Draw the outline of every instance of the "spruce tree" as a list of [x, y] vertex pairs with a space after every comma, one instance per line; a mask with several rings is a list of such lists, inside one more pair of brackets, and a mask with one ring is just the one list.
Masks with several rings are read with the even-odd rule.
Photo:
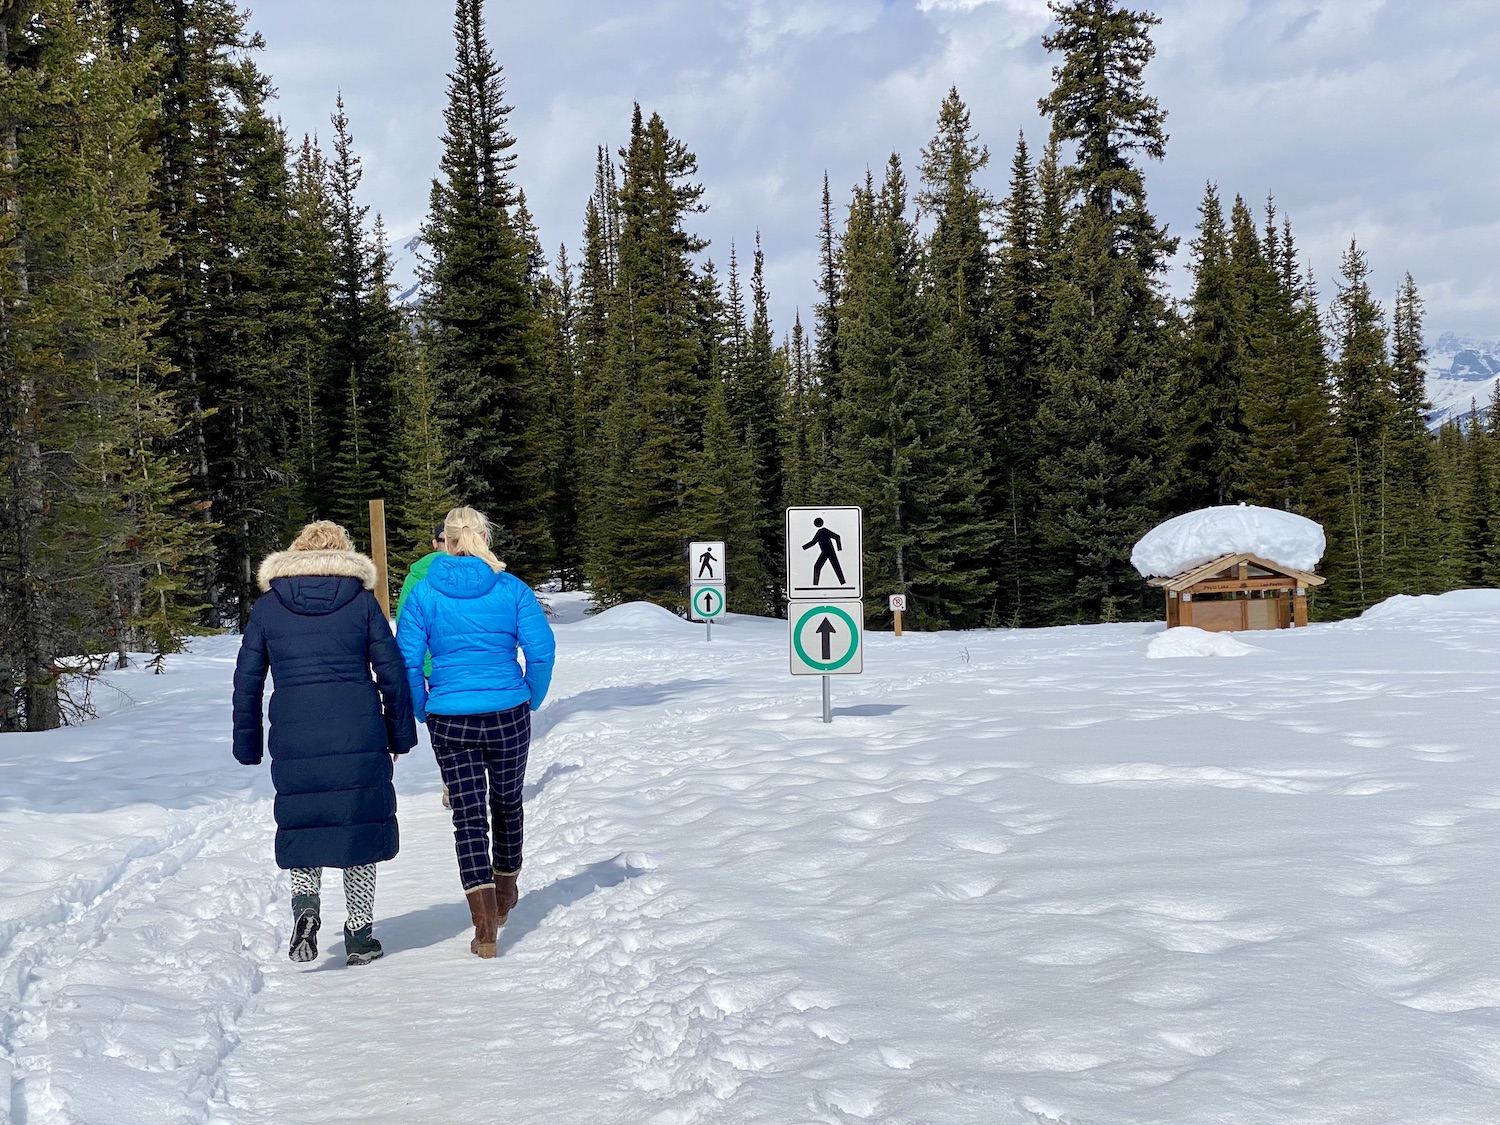
[[178, 427], [165, 365], [149, 339], [160, 312], [139, 287], [140, 276], [168, 253], [149, 201], [153, 161], [140, 139], [154, 106], [136, 97], [145, 69], [112, 46], [109, 25], [99, 11], [56, 0], [38, 0], [0, 11], [0, 243], [8, 249], [0, 277], [0, 413], [6, 422], [0, 483], [0, 730], [48, 730], [70, 717], [63, 683], [73, 655], [148, 644], [167, 652], [190, 627], [193, 598], [171, 571], [190, 568], [201, 541], [183, 496], [184, 467], [170, 448]]
[[423, 234], [432, 256], [425, 278], [428, 294], [422, 311], [431, 324], [431, 364], [439, 391], [440, 416], [449, 439], [455, 486], [463, 501], [486, 511], [496, 528], [496, 549], [523, 578], [539, 578], [550, 548], [537, 538], [544, 525], [539, 494], [546, 473], [526, 444], [537, 394], [536, 311], [528, 287], [530, 248], [516, 219], [519, 197], [513, 178], [515, 140], [508, 130], [502, 75], [484, 35], [482, 0], [457, 0], [455, 18], [456, 62], [449, 78], [440, 174], [432, 183], [430, 215]]
[[1384, 314], [1368, 287], [1368, 259], [1353, 240], [1342, 258], [1340, 286], [1332, 308], [1334, 334], [1338, 352], [1332, 371], [1336, 422], [1346, 447], [1345, 502], [1341, 520], [1332, 528], [1328, 567], [1330, 574], [1329, 603], [1336, 613], [1357, 613], [1383, 598], [1392, 544], [1389, 535], [1388, 482], [1394, 410]]
[[751, 316], [733, 383], [735, 408], [731, 416], [749, 455], [750, 480], [756, 493], [757, 531], [753, 569], [765, 577], [759, 596], [753, 599], [757, 612], [775, 614], [781, 609], [778, 575], [784, 547], [783, 511], [785, 484], [783, 423], [787, 385], [784, 358], [774, 348], [769, 311], [769, 296], [764, 277], [764, 257], [757, 233], [751, 281]]
[[812, 351], [810, 445], [821, 453], [807, 480], [805, 502], [837, 502], [834, 452], [840, 443], [837, 427], [841, 363], [838, 335], [841, 286], [840, 247], [834, 225], [828, 176], [825, 170], [820, 214], [818, 300], [814, 310], [814, 341]]
[[327, 354], [324, 364], [323, 416], [332, 434], [333, 483], [332, 513], [362, 544], [367, 542], [368, 501], [384, 497], [391, 490], [389, 437], [393, 420], [394, 334], [403, 330], [391, 302], [383, 226], [372, 236], [366, 225], [369, 207], [359, 203], [357, 194], [363, 173], [340, 92], [333, 117], [333, 158], [327, 169], [333, 281], [327, 312]]
[[601, 574], [615, 554], [614, 545], [619, 516], [614, 487], [621, 470], [623, 452], [614, 446], [613, 431], [609, 427], [609, 404], [625, 388], [611, 385], [610, 378], [619, 371], [607, 364], [609, 322], [613, 315], [619, 217], [612, 165], [601, 146], [599, 150], [594, 192], [586, 206], [574, 321], [577, 374], [575, 405], [577, 430], [573, 441], [578, 451], [578, 517], [585, 575]]
[[1004, 220], [994, 271], [995, 362], [987, 370], [987, 437], [994, 460], [991, 489], [999, 529], [993, 566], [997, 587], [997, 622], [1016, 625], [1034, 622], [1035, 600], [1027, 595], [1034, 582], [1035, 525], [1037, 500], [1033, 468], [1035, 456], [1034, 426], [1038, 400], [1045, 298], [1042, 285], [1041, 199], [1025, 138], [1020, 135], [1012, 161], [1010, 189], [1003, 205]]
[[576, 344], [576, 315], [573, 276], [565, 245], [559, 247], [553, 295], [548, 307], [552, 347], [549, 359], [550, 400], [557, 429], [558, 452], [554, 467], [551, 541], [554, 547], [554, 565], [563, 589], [579, 589], [585, 578], [585, 546], [581, 535], [585, 446], [584, 418]]
[[1473, 409], [1464, 428], [1460, 461], [1458, 468], [1455, 538], [1451, 576], [1454, 585], [1468, 587], [1496, 585], [1496, 549], [1500, 539], [1500, 526], [1497, 522], [1496, 486], [1495, 423], [1482, 423], [1480, 411]]
[[838, 421], [840, 473], [848, 483], [849, 500], [865, 509], [866, 594], [877, 602], [893, 592], [906, 593], [914, 627], [962, 627], [980, 624], [992, 610], [994, 586], [987, 567], [995, 532], [980, 503], [988, 465], [975, 413], [979, 403], [969, 369], [959, 362], [939, 300], [922, 286], [922, 260], [915, 226], [907, 215], [907, 187], [899, 158], [893, 154], [878, 194], [869, 178], [855, 193], [843, 242], [844, 292], [840, 310], [841, 390]]
[[[995, 282], [987, 222], [996, 205], [975, 179], [989, 163], [989, 153], [972, 130], [969, 110], [953, 87], [939, 109], [936, 134], [922, 152], [922, 188], [916, 199], [923, 213], [932, 217], [933, 228], [924, 248], [926, 281], [942, 320], [948, 384], [945, 393], [965, 401], [985, 453], [986, 476], [979, 492], [986, 523], [999, 528], [1011, 513], [1006, 485], [1018, 452], [1010, 443], [1015, 431], [1002, 414], [1004, 393], [996, 357]], [[1000, 537], [994, 537], [994, 550], [982, 563], [988, 574], [985, 585], [993, 585], [1001, 575]], [[1010, 620], [1013, 614], [1000, 615], [997, 604], [988, 609], [989, 618]]]
[[1245, 442], [1246, 498], [1250, 503], [1292, 511], [1330, 527], [1337, 521], [1343, 496], [1343, 445], [1333, 423], [1328, 392], [1329, 369], [1316, 291], [1301, 266], [1289, 220], [1283, 220], [1279, 229], [1274, 204], [1267, 203], [1261, 258], [1272, 277], [1260, 280], [1257, 267], [1241, 273], [1250, 279], [1252, 295], [1266, 289], [1258, 298], [1259, 312], [1250, 328], [1254, 350], [1241, 385], [1247, 432]]
[[772, 579], [764, 565], [761, 539], [765, 516], [754, 472], [754, 453], [735, 424], [729, 412], [727, 374], [723, 366], [731, 345], [727, 310], [719, 300], [712, 270], [706, 272], [705, 296], [707, 305], [717, 313], [718, 328], [710, 334], [709, 355], [711, 378], [704, 405], [703, 446], [697, 460], [691, 502], [691, 523], [697, 537], [724, 542], [731, 563], [727, 571], [726, 599], [731, 612], [764, 615], [774, 610], [767, 591]]
[[291, 251], [283, 265], [292, 297], [286, 310], [284, 358], [292, 403], [290, 413], [294, 421], [291, 457], [295, 481], [289, 524], [294, 525], [333, 515], [336, 492], [334, 473], [335, 420], [341, 412], [330, 414], [328, 379], [329, 323], [328, 306], [334, 290], [333, 236], [326, 161], [312, 137], [304, 136], [295, 158], [289, 188], [288, 222]]
[[1387, 515], [1390, 560], [1387, 569], [1385, 593], [1429, 593], [1441, 588], [1441, 530], [1436, 518], [1435, 445], [1427, 427], [1426, 372], [1427, 350], [1423, 334], [1423, 304], [1413, 277], [1406, 273], [1394, 306], [1391, 361], [1392, 421], [1388, 440]]
[[[1250, 319], [1249, 298], [1230, 250], [1229, 236], [1217, 190], [1210, 184], [1200, 205], [1198, 237], [1192, 244], [1194, 286], [1189, 302], [1185, 353], [1179, 367], [1173, 395], [1178, 414], [1175, 428], [1179, 442], [1176, 490], [1176, 503], [1184, 511], [1235, 502], [1243, 496], [1245, 426], [1241, 382], [1244, 374]], [[1251, 229], [1252, 250], [1258, 250], [1258, 239]], [[1243, 210], [1242, 202], [1236, 199], [1236, 214]], [[1253, 261], [1243, 268], [1254, 269]]]
[[628, 146], [622, 151], [624, 174], [620, 189], [615, 285], [604, 345], [605, 380], [610, 392], [603, 427], [607, 459], [595, 504], [610, 505], [609, 521], [593, 523], [598, 537], [591, 561], [591, 580], [601, 605], [637, 598], [672, 607], [683, 606], [682, 560], [693, 529], [691, 469], [701, 449], [706, 392], [698, 278], [691, 257], [707, 245], [685, 228], [686, 217], [701, 210], [702, 187], [694, 182], [697, 157], [669, 132], [659, 114], [646, 121], [637, 105]]
[[394, 432], [394, 473], [399, 482], [390, 511], [394, 518], [391, 534], [393, 576], [399, 576], [407, 565], [430, 549], [431, 530], [459, 500], [452, 484], [453, 473], [448, 450], [448, 435], [440, 413], [437, 381], [431, 372], [430, 345], [420, 334], [402, 336], [407, 345], [399, 353], [395, 371], [397, 394], [400, 405]]
[[[1051, 118], [1053, 140], [1074, 146], [1073, 160], [1061, 168], [1059, 183], [1044, 169], [1041, 229], [1048, 248], [1047, 285], [1051, 304], [1045, 334], [1041, 400], [1037, 417], [1038, 528], [1045, 556], [1043, 612], [1050, 621], [1096, 621], [1155, 614], [1142, 581], [1128, 562], [1131, 546], [1163, 513], [1164, 401], [1170, 342], [1159, 274], [1175, 245], [1148, 209], [1140, 158], [1161, 159], [1165, 149], [1164, 113], [1144, 89], [1144, 69], [1155, 53], [1149, 32], [1158, 18], [1123, 8], [1114, 0], [1050, 0], [1057, 26], [1043, 44], [1060, 57], [1053, 69], [1054, 88], [1038, 105]], [[1060, 233], [1053, 235], [1059, 185], [1068, 206]]]
[[111, 0], [116, 39], [128, 57], [141, 66], [137, 97], [161, 106], [145, 133], [147, 149], [158, 161], [152, 200], [173, 250], [154, 269], [149, 292], [162, 303], [161, 341], [176, 374], [171, 389], [185, 416], [178, 447], [191, 469], [191, 490], [210, 502], [200, 508], [214, 547], [197, 579], [206, 589], [209, 625], [235, 624], [248, 615], [255, 566], [266, 551], [283, 544], [292, 489], [286, 471], [295, 434], [286, 421], [295, 415], [288, 385], [284, 312], [296, 302], [284, 270], [289, 254], [285, 137], [263, 109], [271, 88], [252, 58], [263, 42], [246, 31], [245, 16], [226, 0]]
[[789, 384], [784, 406], [783, 418], [785, 481], [784, 503], [789, 506], [811, 505], [814, 495], [814, 480], [823, 460], [829, 455], [818, 421], [819, 394], [810, 339], [804, 329], [799, 312], [795, 317], [791, 333], [783, 345], [784, 362], [789, 373]]

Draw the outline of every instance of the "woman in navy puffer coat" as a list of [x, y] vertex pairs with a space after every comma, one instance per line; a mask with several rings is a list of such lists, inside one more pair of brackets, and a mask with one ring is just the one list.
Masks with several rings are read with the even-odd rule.
[[289, 956], [295, 961], [313, 960], [320, 921], [321, 868], [342, 867], [349, 917], [344, 936], [348, 963], [360, 965], [381, 955], [372, 933], [375, 865], [398, 854], [398, 833], [392, 767], [395, 755], [407, 752], [417, 741], [411, 699], [398, 647], [371, 591], [377, 574], [372, 560], [354, 552], [344, 528], [324, 520], [304, 528], [290, 550], [269, 556], [260, 567], [259, 584], [267, 593], [256, 602], [245, 628], [234, 677], [234, 757], [245, 766], [262, 762], [262, 697], [268, 669], [276, 681], [269, 709], [271, 770], [276, 793], [276, 864], [292, 871], [294, 927]]
[[[476, 931], [470, 950], [483, 958], [496, 956], [497, 932], [518, 900], [517, 878], [522, 862], [522, 790], [530, 740], [530, 715], [545, 699], [553, 667], [555, 641], [542, 609], [531, 589], [507, 572], [491, 551], [489, 521], [471, 508], [455, 508], [446, 517], [443, 536], [446, 554], [433, 561], [424, 581], [411, 589], [399, 623], [398, 636], [418, 719], [425, 722], [450, 797], [460, 875]], [[431, 653], [430, 682], [423, 672], [424, 657]], [[525, 658], [524, 670], [517, 659], [517, 649]]]

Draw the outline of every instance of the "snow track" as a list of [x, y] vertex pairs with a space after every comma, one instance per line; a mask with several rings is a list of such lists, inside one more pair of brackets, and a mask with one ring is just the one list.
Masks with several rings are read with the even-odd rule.
[[308, 967], [285, 960], [289, 892], [272, 865], [267, 777], [231, 765], [227, 749], [228, 639], [204, 642], [163, 681], [125, 677], [138, 705], [82, 730], [0, 743], [0, 979], [7, 1010], [0, 1036], [13, 1122], [386, 1123], [455, 1120], [652, 1123], [926, 1123], [1492, 1125], [1500, 1116], [1499, 770], [1500, 593], [1396, 602], [1356, 623], [1257, 637], [1253, 660], [1146, 660], [1152, 625], [871, 638], [868, 674], [836, 683], [833, 726], [818, 722], [817, 687], [786, 676], [784, 625], [732, 617], [705, 645], [702, 630], [640, 606], [562, 627], [556, 695], [538, 715], [527, 797], [527, 866], [496, 962], [473, 959], [434, 767], [424, 746], [398, 768], [403, 852], [380, 870], [376, 928], [388, 955], [368, 968], [343, 966], [337, 879], [325, 885], [322, 956]]
[[[251, 929], [260, 943], [275, 943], [276, 928], [267, 915], [274, 885], [243, 870], [240, 858], [246, 850], [258, 851], [268, 826], [264, 805], [222, 801], [190, 818], [175, 817], [162, 835], [139, 837], [119, 856], [82, 848], [65, 856], [67, 864], [97, 869], [97, 877], [75, 876], [45, 911], [10, 923], [0, 965], [6, 1013], [0, 1032], [0, 1053], [9, 1072], [8, 1120], [20, 1125], [101, 1120], [204, 1121], [220, 1063], [235, 1045], [235, 1023], [260, 984], [260, 969], [245, 957]], [[204, 978], [215, 981], [213, 1003], [204, 1004]]]

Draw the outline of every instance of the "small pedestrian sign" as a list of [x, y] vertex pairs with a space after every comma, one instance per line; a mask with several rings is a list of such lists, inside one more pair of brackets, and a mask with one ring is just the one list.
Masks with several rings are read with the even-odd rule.
[[726, 604], [724, 587], [719, 585], [696, 585], [691, 588], [690, 609], [692, 619], [711, 622], [724, 614]]
[[857, 599], [822, 602], [790, 602], [788, 609], [792, 675], [837, 675], [860, 674], [863, 670], [863, 605]]
[[863, 596], [862, 537], [862, 510], [857, 507], [795, 507], [786, 509], [787, 594], [790, 601], [819, 599], [860, 600]]
[[726, 552], [724, 542], [720, 541], [691, 543], [689, 549], [689, 575], [690, 585], [713, 585], [724, 586], [726, 581]]

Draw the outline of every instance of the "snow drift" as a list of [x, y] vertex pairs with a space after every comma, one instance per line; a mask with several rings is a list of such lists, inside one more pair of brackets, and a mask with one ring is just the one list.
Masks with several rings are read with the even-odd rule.
[[1263, 651], [1222, 634], [1210, 632], [1191, 626], [1178, 626], [1154, 637], [1147, 646], [1146, 655], [1149, 659], [1196, 657], [1240, 657]]
[[1375, 623], [1385, 626], [1413, 625], [1424, 628], [1436, 618], [1457, 618], [1470, 623], [1500, 623], [1500, 589], [1461, 589], [1433, 595], [1395, 595], [1367, 609], [1354, 622], [1341, 622], [1342, 626]]
[[1148, 532], [1135, 546], [1130, 562], [1145, 577], [1170, 577], [1227, 555], [1250, 553], [1291, 570], [1313, 571], [1327, 547], [1324, 532], [1317, 522], [1281, 510], [1241, 505], [1206, 508], [1170, 519]]

